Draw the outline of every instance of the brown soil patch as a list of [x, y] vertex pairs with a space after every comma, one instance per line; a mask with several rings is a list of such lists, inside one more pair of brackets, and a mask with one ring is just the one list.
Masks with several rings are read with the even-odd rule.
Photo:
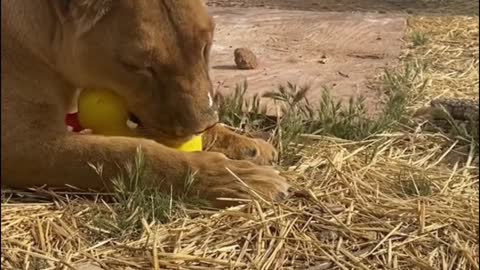
[[[313, 101], [319, 98], [323, 87], [328, 87], [335, 98], [346, 99], [353, 97], [364, 96], [369, 108], [375, 108], [379, 99], [379, 93], [367, 87], [368, 79], [379, 74], [382, 69], [391, 65], [395, 65], [401, 53], [403, 43], [402, 39], [406, 26], [404, 17], [400, 15], [393, 15], [366, 13], [350, 13], [295, 11], [277, 10], [258, 8], [210, 8], [217, 24], [212, 52], [212, 78], [221, 94], [229, 94], [235, 89], [235, 85], [247, 79], [249, 87], [248, 95], [274, 90], [281, 84], [288, 82], [301, 86], [308, 85], [312, 88], [307, 97]], [[236, 47], [247, 47], [257, 55], [259, 66], [254, 70], [239, 70], [235, 67], [233, 52]]]
[[324, 11], [334, 11], [349, 12], [353, 11], [368, 12], [379, 12], [383, 13], [387, 12], [404, 13], [420, 15], [466, 15], [470, 16], [479, 14], [479, 0], [207, 0], [207, 4], [211, 6], [224, 7], [260, 7], [293, 10]]

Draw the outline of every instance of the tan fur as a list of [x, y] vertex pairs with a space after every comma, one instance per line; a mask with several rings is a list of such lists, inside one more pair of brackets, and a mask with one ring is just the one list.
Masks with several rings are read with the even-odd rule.
[[[103, 179], [110, 179], [118, 174], [118, 166], [131, 160], [138, 146], [142, 147], [145, 155], [147, 176], [161, 191], [183, 193], [186, 175], [193, 170], [197, 172], [194, 183], [189, 190], [211, 201], [213, 205], [222, 206], [229, 204], [215, 199], [219, 197], [249, 198], [248, 191], [225, 168], [230, 169], [248, 185], [266, 197], [277, 197], [287, 193], [288, 185], [274, 169], [256, 165], [270, 163], [276, 156], [274, 149], [265, 142], [244, 137], [215, 125], [218, 119], [215, 109], [209, 106], [208, 94], [213, 90], [208, 72], [209, 49], [212, 41], [213, 24], [201, 0], [48, 0], [42, 1], [16, 0], [2, 2], [1, 46], [2, 106], [2, 146], [1, 170], [2, 184], [19, 188], [44, 185], [59, 187], [69, 185], [92, 189], [112, 188], [109, 181], [102, 182], [89, 164], [103, 164]], [[77, 89], [91, 87], [112, 89], [127, 100], [128, 109], [142, 121], [143, 138], [107, 137], [93, 135], [78, 135], [66, 132], [64, 118]], [[249, 159], [254, 162], [227, 159], [223, 154], [213, 152], [181, 153], [158, 143], [177, 144], [204, 130], [206, 142], [212, 145], [212, 150], [221, 152], [234, 159]]]

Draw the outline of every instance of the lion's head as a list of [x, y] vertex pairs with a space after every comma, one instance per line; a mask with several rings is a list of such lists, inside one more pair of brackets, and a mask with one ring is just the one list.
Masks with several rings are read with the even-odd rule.
[[162, 140], [180, 140], [201, 132], [216, 124], [218, 117], [212, 101], [212, 85], [209, 77], [208, 62], [214, 27], [211, 17], [207, 13], [203, 0], [51, 0], [56, 2], [56, 12], [59, 22], [59, 27], [54, 37], [59, 43], [57, 62], [60, 71], [74, 86], [82, 88], [107, 88], [115, 91], [127, 100], [128, 108], [140, 124], [139, 128], [145, 136]]

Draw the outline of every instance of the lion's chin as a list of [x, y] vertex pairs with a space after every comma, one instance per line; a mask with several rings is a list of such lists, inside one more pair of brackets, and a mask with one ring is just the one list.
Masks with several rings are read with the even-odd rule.
[[161, 144], [172, 148], [176, 148], [187, 142], [195, 136], [193, 135], [181, 137], [168, 135], [161, 131], [162, 130], [149, 129], [141, 127], [137, 129], [137, 133], [142, 137], [153, 140]]

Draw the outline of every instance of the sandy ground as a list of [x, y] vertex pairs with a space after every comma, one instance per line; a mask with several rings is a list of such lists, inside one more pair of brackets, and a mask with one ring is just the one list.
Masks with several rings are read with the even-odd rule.
[[[309, 94], [309, 98], [315, 100], [320, 94], [323, 87], [330, 88], [334, 97], [344, 100], [350, 97], [364, 96], [371, 112], [376, 111], [380, 94], [366, 87], [368, 79], [379, 74], [385, 68], [396, 64], [402, 49], [407, 14], [424, 15], [436, 14], [449, 15], [478, 16], [479, 0], [206, 0], [209, 7], [217, 22], [215, 41], [212, 53], [212, 76], [217, 90], [226, 94], [231, 93], [238, 82], [249, 81], [249, 95], [277, 89], [277, 84], [283, 84], [287, 81], [301, 85], [308, 84], [313, 87]], [[234, 68], [233, 52], [236, 47], [248, 47], [257, 54], [260, 64], [258, 69], [250, 71], [242, 71]]]
[[[362, 13], [319, 12], [298, 10], [294, 11], [260, 8], [211, 7], [210, 10], [217, 24], [212, 52], [212, 76], [216, 89], [223, 94], [231, 93], [237, 84], [248, 80], [248, 95], [274, 90], [281, 84], [289, 82], [302, 86], [307, 85], [312, 87], [307, 97], [312, 101], [318, 100], [324, 86], [329, 87], [334, 97], [344, 100], [352, 97], [365, 96], [369, 108], [374, 110], [378, 102], [380, 93], [367, 87], [368, 79], [380, 73], [383, 68], [396, 64], [397, 60], [401, 53], [406, 22], [405, 16], [374, 13]], [[259, 67], [254, 70], [237, 70], [234, 65], [233, 50], [238, 47], [248, 47], [258, 56]]]
[[394, 13], [403, 13], [421, 15], [435, 14], [448, 15], [479, 15], [479, 0], [207, 0], [207, 4], [211, 6], [228, 7], [260, 7], [293, 10], [326, 11], [331, 11], [350, 12], [354, 11], [369, 12]]

